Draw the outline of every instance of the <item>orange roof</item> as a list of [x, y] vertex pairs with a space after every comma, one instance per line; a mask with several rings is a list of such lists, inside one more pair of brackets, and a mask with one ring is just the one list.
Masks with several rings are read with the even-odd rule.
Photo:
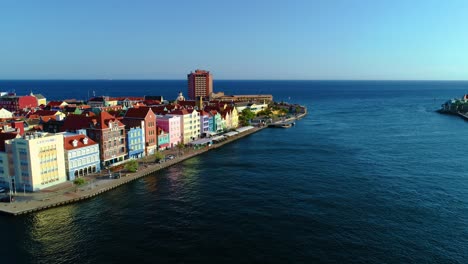
[[[64, 148], [67, 150], [77, 149], [79, 148], [86, 147], [88, 146], [97, 144], [97, 143], [85, 135], [79, 134], [80, 135], [73, 136], [69, 136], [64, 138]], [[76, 147], [72, 145], [74, 144], [73, 143], [76, 139], [77, 143]], [[87, 140], [87, 144], [84, 144], [84, 139], [86, 138]]]

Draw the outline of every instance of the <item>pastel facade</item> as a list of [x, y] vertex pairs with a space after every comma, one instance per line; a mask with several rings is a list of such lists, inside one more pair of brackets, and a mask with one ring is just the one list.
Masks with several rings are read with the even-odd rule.
[[[127, 142], [128, 158], [131, 159], [135, 159], [142, 158], [145, 154], [145, 143], [144, 132], [142, 128], [137, 126], [135, 127], [126, 128], [127, 138]], [[143, 122], [145, 121], [140, 121]]]
[[12, 177], [10, 177], [10, 167], [9, 165], [10, 163], [8, 155], [6, 152], [0, 152], [0, 187], [9, 188], [10, 188], [10, 184], [12, 179]]
[[214, 110], [210, 111], [210, 132], [214, 133], [218, 133], [223, 131], [223, 127], [226, 125], [223, 125], [223, 120], [220, 113], [217, 111]]
[[36, 133], [29, 135], [25, 135], [21, 138], [16, 138], [5, 142], [5, 148], [8, 155], [8, 159], [10, 163], [10, 174], [13, 176], [12, 183], [14, 189], [30, 191], [36, 191], [62, 183], [67, 181], [66, 168], [65, 169], [64, 140], [63, 135], [59, 134]]
[[145, 155], [151, 155], [156, 151], [157, 147], [157, 132], [156, 125], [157, 119], [155, 114], [150, 107], [142, 107], [140, 108], [132, 108], [128, 109], [122, 121], [125, 125], [131, 127], [140, 126], [144, 132], [145, 144]]
[[176, 146], [182, 141], [181, 116], [173, 115], [174, 116], [168, 115], [163, 116], [158, 114], [157, 119], [157, 126], [165, 131], [167, 131], [169, 135], [169, 144], [168, 148], [171, 148]]
[[80, 134], [64, 133], [64, 144], [65, 162], [68, 179], [70, 181], [88, 174], [98, 172], [101, 170], [100, 164], [100, 160], [99, 145], [91, 139], [85, 135]]
[[204, 137], [208, 135], [206, 134], [209, 134], [210, 130], [210, 114], [202, 110], [200, 111], [198, 111], [198, 112], [200, 116], [200, 137]]
[[173, 115], [180, 116], [181, 118], [181, 125], [183, 137], [182, 138], [182, 143], [186, 144], [200, 137], [200, 120], [199, 113], [193, 109], [189, 110], [185, 109], [182, 110], [175, 110], [171, 112], [170, 116], [175, 116]]
[[159, 150], [163, 150], [167, 149], [170, 145], [170, 134], [163, 130], [164, 129], [158, 128], [158, 148]]

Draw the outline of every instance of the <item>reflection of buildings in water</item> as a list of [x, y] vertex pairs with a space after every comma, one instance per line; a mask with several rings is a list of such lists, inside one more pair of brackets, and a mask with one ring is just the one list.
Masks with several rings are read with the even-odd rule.
[[153, 193], [157, 191], [157, 184], [160, 176], [156, 174], [153, 174], [153, 175], [146, 177], [143, 178], [144, 186], [145, 190], [151, 193]]
[[200, 177], [202, 177], [200, 168], [203, 164], [202, 158], [196, 156], [180, 163], [160, 171], [159, 177], [164, 177], [167, 181], [165, 188], [167, 188], [169, 195], [174, 197], [177, 199], [186, 199], [189, 201], [195, 200], [197, 198], [199, 190], [199, 183]]
[[37, 255], [45, 255], [56, 254], [59, 252], [72, 252], [79, 249], [77, 245], [82, 234], [83, 229], [77, 227], [75, 222], [76, 214], [76, 205], [69, 205], [71, 206], [59, 207], [48, 210], [35, 213], [30, 225], [31, 232], [30, 232], [32, 240], [39, 244], [39, 248], [31, 247], [30, 251], [37, 251]]

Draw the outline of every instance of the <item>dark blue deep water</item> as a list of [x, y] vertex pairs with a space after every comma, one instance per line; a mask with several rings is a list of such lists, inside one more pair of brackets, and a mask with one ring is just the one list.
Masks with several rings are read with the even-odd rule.
[[[433, 112], [447, 99], [462, 96], [468, 89], [468, 82], [250, 81], [215, 81], [215, 90], [223, 90], [229, 93], [272, 93], [276, 100], [296, 102], [309, 106], [310, 115], [289, 129], [267, 129], [221, 148], [197, 157], [85, 202], [18, 217], [0, 216], [1, 235], [0, 248], [1, 261], [44, 263], [342, 263], [466, 263], [468, 259], [468, 123], [458, 118]], [[19, 93], [36, 92], [51, 98], [87, 98], [88, 91], [116, 96], [154, 94], [174, 99], [179, 90], [186, 91], [186, 81], [0, 81], [0, 90], [15, 90]]]

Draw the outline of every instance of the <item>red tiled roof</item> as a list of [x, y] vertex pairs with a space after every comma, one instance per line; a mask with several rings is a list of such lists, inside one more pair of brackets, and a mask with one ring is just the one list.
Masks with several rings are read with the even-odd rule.
[[124, 118], [135, 118], [144, 119], [150, 112], [154, 114], [151, 108], [147, 107], [141, 107], [137, 108], [129, 108], [124, 116]]
[[51, 101], [46, 105], [49, 106], [59, 106], [64, 102], [62, 101]]
[[[64, 147], [67, 151], [68, 150], [76, 149], [88, 146], [97, 144], [97, 143], [85, 135], [80, 134], [75, 136], [64, 137]], [[73, 145], [73, 141], [76, 140], [77, 140], [77, 145], [75, 148]], [[85, 139], [86, 138], [88, 139], [88, 143], [85, 145], [83, 140]]]
[[186, 101], [178, 101], [178, 104], [182, 106], [193, 106], [193, 108], [196, 104], [196, 101], [190, 100]]
[[123, 124], [117, 119], [115, 117], [104, 111], [97, 116], [97, 127], [95, 128], [102, 129], [106, 129], [110, 127], [108, 125], [110, 121], [116, 121], [120, 127], [124, 127], [124, 124]]
[[92, 121], [92, 119], [95, 117], [83, 115], [76, 115], [72, 114], [67, 116], [62, 127], [62, 131], [75, 131], [79, 129], [81, 129], [90, 128]]
[[41, 116], [52, 116], [56, 115], [58, 111], [52, 110], [39, 110], [35, 112], [30, 115]]
[[146, 105], [160, 105], [161, 103], [160, 101], [156, 100], [145, 100], [142, 102]]
[[202, 115], [205, 116], [209, 116], [210, 114], [208, 112], [201, 110], [197, 110], [200, 114], [201, 117]]
[[177, 115], [185, 115], [190, 114], [188, 110], [186, 109], [176, 109], [178, 110], [174, 110], [170, 112], [170, 114]]

